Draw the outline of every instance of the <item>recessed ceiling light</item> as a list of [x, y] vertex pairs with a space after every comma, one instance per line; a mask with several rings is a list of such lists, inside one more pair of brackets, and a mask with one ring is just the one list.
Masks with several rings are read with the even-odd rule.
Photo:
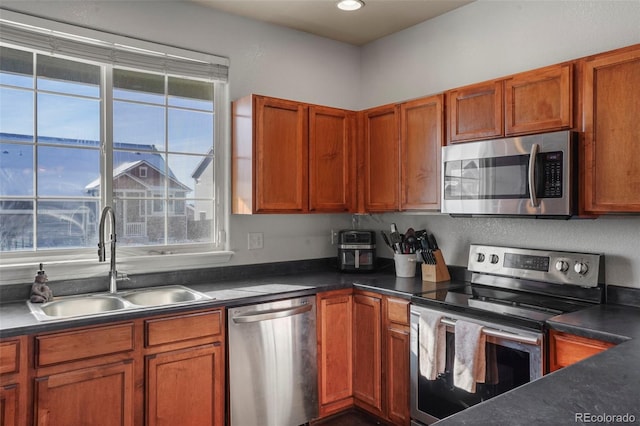
[[359, 0], [341, 0], [337, 2], [337, 7], [342, 10], [345, 11], [354, 11], [364, 7], [365, 3], [363, 1]]

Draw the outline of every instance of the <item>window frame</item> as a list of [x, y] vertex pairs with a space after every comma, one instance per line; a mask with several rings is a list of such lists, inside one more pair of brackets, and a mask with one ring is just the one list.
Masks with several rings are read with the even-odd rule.
[[[117, 259], [118, 269], [131, 274], [198, 268], [228, 262], [234, 253], [229, 249], [230, 179], [230, 107], [228, 81], [214, 80], [214, 142], [213, 170], [214, 176], [214, 221], [212, 233], [214, 240], [210, 243], [196, 243], [130, 247], [119, 247]], [[55, 281], [93, 276], [108, 272], [108, 263], [99, 263], [94, 248], [59, 249], [32, 251], [4, 252], [0, 254], [0, 285], [30, 282], [39, 263], [44, 263], [50, 279]], [[204, 57], [220, 61], [228, 67], [228, 60], [220, 57], [97, 31], [3, 10], [2, 20], [51, 30], [75, 36], [118, 43], [135, 48], [160, 52], [179, 57], [200, 60]], [[101, 126], [103, 145], [101, 149], [101, 179], [100, 206], [113, 205], [113, 129], [110, 124], [113, 118], [112, 73], [114, 67], [123, 68], [117, 65], [94, 62], [103, 67], [101, 87], [105, 90], [101, 97]], [[33, 47], [3, 42], [5, 46], [46, 54], [51, 53]], [[61, 58], [91, 63], [86, 59], [61, 54]], [[170, 76], [203, 79], [186, 74], [166, 73]], [[154, 215], [156, 211], [147, 209], [146, 215]], [[138, 71], [147, 72], [141, 66]]]

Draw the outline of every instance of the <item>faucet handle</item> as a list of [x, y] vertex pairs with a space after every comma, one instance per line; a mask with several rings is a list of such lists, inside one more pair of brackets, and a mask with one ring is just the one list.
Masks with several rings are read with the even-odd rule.
[[123, 272], [116, 272], [116, 280], [119, 281], [130, 281], [130, 278], [128, 277], [127, 273]]

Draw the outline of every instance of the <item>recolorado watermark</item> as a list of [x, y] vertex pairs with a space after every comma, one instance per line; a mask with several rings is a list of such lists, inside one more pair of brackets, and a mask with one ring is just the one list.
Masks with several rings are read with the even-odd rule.
[[584, 412], [582, 413], [575, 413], [574, 419], [577, 424], [579, 422], [582, 423], [636, 423], [636, 416], [629, 413], [622, 414], [592, 413]]

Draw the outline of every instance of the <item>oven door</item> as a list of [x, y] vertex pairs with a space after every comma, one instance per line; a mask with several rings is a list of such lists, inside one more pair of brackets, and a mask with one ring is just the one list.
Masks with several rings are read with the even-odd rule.
[[[420, 306], [411, 305], [410, 361], [411, 381], [411, 417], [415, 424], [429, 424], [543, 376], [544, 364], [543, 334], [531, 331], [497, 325], [493, 323], [469, 319], [457, 314], [444, 313], [442, 321], [446, 325], [447, 363], [445, 371], [434, 380], [428, 380], [419, 373], [419, 320], [421, 312], [434, 310]], [[487, 359], [495, 360], [492, 370], [494, 374], [491, 383], [477, 384], [475, 393], [470, 393], [453, 386], [453, 363], [455, 335], [455, 322], [459, 318], [483, 324], [487, 343], [486, 350], [493, 355]]]
[[442, 211], [450, 214], [562, 216], [570, 216], [575, 206], [575, 141], [575, 134], [571, 132], [556, 132], [554, 133], [444, 146], [442, 154]]

